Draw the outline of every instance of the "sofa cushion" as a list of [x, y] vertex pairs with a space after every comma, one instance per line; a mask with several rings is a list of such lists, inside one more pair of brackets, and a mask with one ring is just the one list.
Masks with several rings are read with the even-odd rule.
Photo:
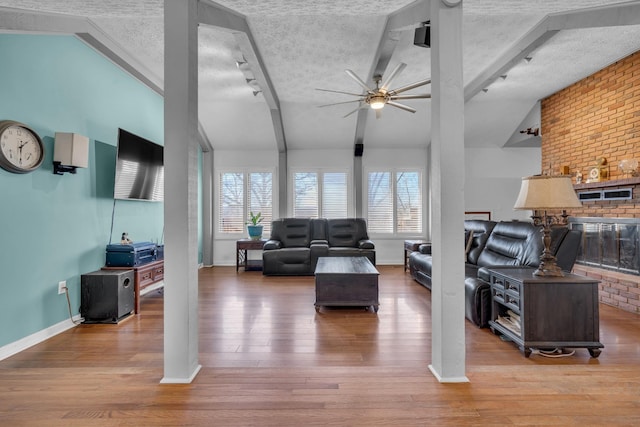
[[478, 258], [485, 246], [487, 240], [493, 229], [497, 223], [495, 221], [477, 220], [465, 220], [464, 222], [465, 230], [473, 232], [473, 239], [467, 255], [467, 262], [474, 264], [477, 264]]
[[312, 274], [311, 265], [310, 248], [283, 248], [279, 250], [263, 251], [263, 274], [268, 275], [299, 275]]
[[430, 277], [432, 272], [432, 259], [431, 255], [426, 255], [419, 252], [412, 252], [409, 256], [409, 263], [411, 268], [418, 271], [422, 272]]
[[360, 218], [348, 218], [344, 219], [327, 219], [327, 238], [330, 247], [350, 247], [354, 248], [358, 246], [360, 240], [367, 240], [368, 238], [365, 219]]
[[306, 247], [310, 245], [312, 235], [311, 220], [309, 219], [297, 218], [285, 218], [272, 222], [272, 230], [270, 240], [277, 240], [281, 242], [281, 248]]
[[538, 266], [540, 254], [542, 253], [542, 241], [539, 228], [528, 222], [512, 221], [497, 223], [487, 240], [484, 249], [478, 258], [477, 266], [512, 265]]

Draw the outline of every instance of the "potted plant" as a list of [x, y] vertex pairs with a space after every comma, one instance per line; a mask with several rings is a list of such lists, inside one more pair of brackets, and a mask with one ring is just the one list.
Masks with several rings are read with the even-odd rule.
[[260, 212], [254, 215], [254, 214], [251, 210], [250, 214], [250, 218], [247, 223], [247, 227], [249, 236], [252, 240], [259, 240], [262, 238], [263, 226], [259, 224], [263, 219]]

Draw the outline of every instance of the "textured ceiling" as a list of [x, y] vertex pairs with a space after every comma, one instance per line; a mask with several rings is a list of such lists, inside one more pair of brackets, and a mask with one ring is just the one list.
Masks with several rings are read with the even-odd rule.
[[[364, 78], [372, 68], [388, 14], [410, 4], [413, 0], [341, 0], [319, 1], [284, 0], [219, 0], [219, 4], [245, 15], [280, 104], [288, 148], [350, 148], [354, 141], [357, 115], [341, 118], [354, 108], [353, 104], [319, 108], [321, 104], [351, 100], [347, 95], [327, 93], [315, 90], [321, 88], [360, 93], [360, 87], [343, 72], [348, 68]], [[530, 62], [521, 61], [507, 70], [507, 78], [487, 83], [488, 92], [480, 91], [468, 100], [465, 115], [466, 145], [504, 146], [537, 101], [627, 55], [640, 49], [640, 25], [616, 26], [561, 31], [532, 52]], [[199, 96], [200, 120], [215, 149], [276, 148], [276, 143], [270, 113], [265, 101], [244, 79], [251, 76], [251, 70], [239, 70], [234, 63], [243, 56], [234, 36], [225, 30], [201, 26], [199, 33]], [[463, 0], [463, 74], [465, 86], [490, 69], [497, 60], [550, 14], [620, 3], [606, 0]], [[161, 79], [163, 75], [163, 0], [9, 0], [0, 0], [0, 6], [87, 17]], [[415, 115], [386, 106], [380, 119], [367, 120], [364, 140], [367, 147], [420, 147], [430, 142], [430, 100], [414, 100], [405, 102], [418, 110]], [[396, 87], [429, 77], [430, 50], [413, 46], [413, 26], [398, 33], [399, 41], [389, 63], [390, 68], [403, 61], [409, 65], [392, 84]]]

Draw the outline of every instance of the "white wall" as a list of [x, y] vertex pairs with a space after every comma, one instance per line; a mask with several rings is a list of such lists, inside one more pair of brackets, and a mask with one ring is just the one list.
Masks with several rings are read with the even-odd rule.
[[529, 220], [530, 211], [515, 211], [513, 207], [519, 192], [522, 177], [539, 174], [541, 162], [541, 148], [496, 148], [491, 147], [487, 148], [466, 148], [465, 153], [465, 211], [490, 211], [492, 220]]

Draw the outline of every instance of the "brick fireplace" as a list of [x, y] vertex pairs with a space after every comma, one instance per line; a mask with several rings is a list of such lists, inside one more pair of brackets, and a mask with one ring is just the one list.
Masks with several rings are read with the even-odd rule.
[[[582, 253], [574, 269], [575, 273], [597, 278], [601, 281], [599, 292], [601, 302], [625, 310], [640, 314], [640, 269], [629, 268], [630, 258], [640, 256], [632, 253], [628, 241], [630, 230], [640, 230], [640, 178], [621, 172], [618, 167], [620, 161], [627, 159], [640, 160], [640, 51], [631, 55], [543, 100], [541, 104], [542, 172], [554, 174], [569, 172], [573, 177], [577, 193], [591, 193], [595, 199], [583, 200], [583, 207], [569, 212], [573, 222], [585, 228]], [[605, 177], [598, 182], [587, 182], [593, 168], [598, 168]], [[622, 257], [622, 264], [610, 265], [612, 259]], [[622, 239], [613, 244], [611, 238], [615, 235]], [[576, 174], [581, 174], [582, 182], [577, 183]]]

